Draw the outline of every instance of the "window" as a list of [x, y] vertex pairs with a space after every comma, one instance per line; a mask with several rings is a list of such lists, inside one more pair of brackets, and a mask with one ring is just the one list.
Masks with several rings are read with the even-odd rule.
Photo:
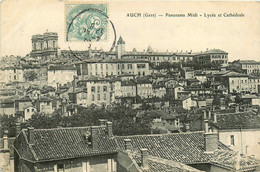
[[47, 102], [47, 105], [50, 105], [50, 102]]
[[60, 172], [64, 172], [64, 164], [58, 164], [57, 166], [58, 170], [56, 171]]
[[92, 101], [94, 101], [95, 100], [94, 93], [92, 96]]
[[234, 135], [230, 135], [230, 141], [231, 145], [235, 145], [234, 139]]
[[232, 84], [234, 84], [234, 80], [232, 80]]
[[97, 92], [100, 92], [100, 86], [97, 87]]
[[32, 109], [32, 112], [34, 112], [34, 109]]
[[122, 64], [122, 69], [124, 69], [124, 64]]
[[104, 94], [104, 100], [106, 100], [106, 94]]
[[95, 87], [93, 85], [91, 88], [91, 92], [95, 92]]
[[28, 112], [31, 110], [27, 109], [27, 113]]
[[98, 100], [100, 100], [100, 94], [98, 94], [97, 97]]
[[103, 91], [106, 92], [107, 92], [107, 86], [103, 86]]

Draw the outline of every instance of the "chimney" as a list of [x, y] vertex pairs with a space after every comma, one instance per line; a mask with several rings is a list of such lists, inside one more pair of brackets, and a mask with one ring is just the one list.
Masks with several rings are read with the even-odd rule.
[[218, 137], [216, 132], [209, 132], [208, 127], [208, 122], [210, 121], [206, 120], [205, 121], [205, 129], [204, 140], [204, 144], [205, 152], [208, 153], [213, 153], [217, 148], [218, 150]]
[[113, 135], [112, 126], [112, 122], [109, 121], [106, 123], [107, 127], [107, 133], [109, 138], [111, 138]]
[[98, 136], [98, 126], [92, 126], [91, 129], [91, 141], [92, 149], [95, 150], [97, 149], [98, 144], [97, 140]]
[[6, 132], [3, 137], [4, 145], [4, 149], [8, 149], [8, 137]]
[[99, 124], [102, 125], [106, 125], [107, 120], [105, 119], [99, 119]]
[[211, 120], [211, 111], [209, 109], [208, 115], [208, 119]]
[[124, 139], [124, 146], [126, 151], [131, 150], [131, 139]]
[[16, 135], [17, 137], [20, 132], [21, 130], [21, 124], [19, 123], [15, 123], [16, 127]]
[[239, 107], [238, 104], [235, 108], [235, 113], [239, 113]]
[[186, 128], [186, 132], [190, 132], [190, 126], [188, 122], [186, 125], [185, 123]]
[[205, 133], [208, 133], [209, 132], [208, 127], [208, 123], [209, 121], [208, 120], [204, 120], [205, 126]]
[[214, 123], [217, 123], [217, 114], [216, 113], [212, 114], [214, 115]]
[[213, 132], [209, 133], [205, 133], [204, 136], [204, 143], [205, 153], [212, 153], [216, 150], [218, 149], [218, 136], [216, 132]]
[[140, 148], [141, 154], [141, 164], [142, 168], [147, 169], [148, 169], [148, 149], [144, 148], [142, 148], [141, 150]]
[[34, 128], [32, 127], [28, 127], [28, 143], [30, 144], [34, 144], [35, 141], [34, 136]]
[[207, 118], [207, 113], [205, 109], [204, 111], [204, 120], [208, 119]]

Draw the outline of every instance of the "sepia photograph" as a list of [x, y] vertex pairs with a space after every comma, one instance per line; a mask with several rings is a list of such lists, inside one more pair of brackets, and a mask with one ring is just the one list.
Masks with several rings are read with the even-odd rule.
[[260, 1], [202, 1], [116, 0], [93, 1], [89, 0], [0, 0], [0, 155], [0, 172], [260, 172]]

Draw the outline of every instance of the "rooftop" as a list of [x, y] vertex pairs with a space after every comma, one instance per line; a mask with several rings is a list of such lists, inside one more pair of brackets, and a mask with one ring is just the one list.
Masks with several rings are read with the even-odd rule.
[[[165, 159], [180, 162], [185, 164], [206, 163], [210, 162], [211, 155], [205, 153], [204, 146], [204, 132], [192, 132], [188, 133], [178, 133], [168, 134], [148, 135], [144, 135], [122, 136], [117, 136], [115, 137], [118, 144], [119, 148], [124, 149], [124, 139], [131, 139], [132, 146], [133, 150], [138, 150], [142, 148], [147, 148], [150, 155]], [[228, 148], [220, 142], [218, 144], [219, 149], [223, 149], [228, 150]]]
[[212, 159], [211, 158], [211, 163], [217, 166], [221, 166], [222, 167], [227, 168], [233, 171], [233, 170], [242, 172], [243, 171], [247, 171], [254, 170], [260, 165], [260, 161], [253, 158], [253, 157], [241, 155], [240, 156], [239, 152], [223, 150], [218, 150], [214, 152], [214, 155]]
[[217, 117], [217, 124], [215, 125], [221, 129], [251, 129], [260, 128], [260, 115], [251, 111], [246, 111], [244, 112], [234, 113], [218, 114]]
[[97, 149], [93, 150], [91, 146], [88, 145], [85, 135], [91, 132], [91, 127], [82, 127], [66, 128], [44, 129], [34, 129], [33, 133], [35, 142], [36, 143], [28, 145], [28, 131], [24, 130], [20, 133], [14, 143], [14, 146], [22, 157], [22, 158], [33, 161], [47, 161], [61, 159], [65, 159], [91, 156], [116, 153], [116, 144], [114, 139], [107, 136], [105, 128], [106, 127], [100, 126], [97, 129]]

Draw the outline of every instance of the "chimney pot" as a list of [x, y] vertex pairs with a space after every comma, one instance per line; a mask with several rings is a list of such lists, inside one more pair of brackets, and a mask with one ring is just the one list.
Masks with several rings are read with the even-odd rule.
[[211, 120], [211, 110], [210, 112], [209, 110], [208, 115], [209, 120]]
[[34, 128], [32, 127], [28, 127], [28, 140], [29, 144], [34, 144], [35, 141], [34, 136]]
[[112, 126], [112, 122], [108, 121], [106, 124], [107, 126], [107, 130], [108, 136], [110, 139], [113, 135]]
[[235, 113], [239, 113], [239, 106], [236, 106], [235, 109]]
[[214, 115], [214, 123], [217, 123], [217, 114], [216, 113], [212, 114]]
[[98, 126], [92, 126], [91, 129], [91, 141], [92, 149], [95, 150], [98, 148], [98, 144], [97, 140], [98, 136]]
[[8, 149], [8, 138], [7, 134], [4, 134], [3, 138], [4, 144], [4, 149]]
[[148, 149], [144, 148], [142, 148], [141, 150], [140, 148], [141, 154], [141, 164], [142, 168], [147, 169], [148, 169]]
[[207, 118], [207, 113], [205, 109], [204, 111], [204, 120], [208, 119]]
[[186, 127], [186, 132], [190, 132], [190, 126], [188, 122], [186, 125], [185, 123]]
[[124, 139], [124, 142], [125, 150], [131, 150], [131, 139]]
[[99, 119], [100, 126], [101, 125], [106, 125], [107, 120], [105, 119]]
[[209, 131], [208, 127], [208, 123], [209, 121], [208, 120], [204, 120], [205, 126], [205, 133], [208, 133]]

